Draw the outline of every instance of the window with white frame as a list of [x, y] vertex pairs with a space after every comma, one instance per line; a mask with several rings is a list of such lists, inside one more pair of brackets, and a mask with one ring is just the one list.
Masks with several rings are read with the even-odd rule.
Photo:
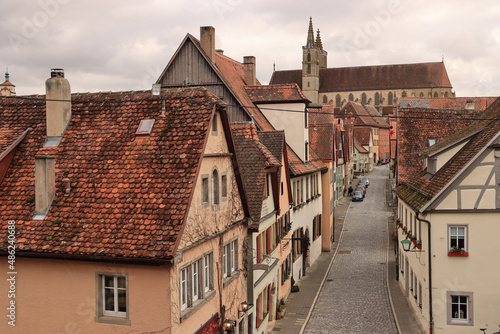
[[234, 274], [238, 268], [238, 240], [236, 239], [229, 242], [223, 246], [223, 278], [227, 278], [235, 275]]
[[467, 226], [449, 226], [449, 251], [453, 252], [456, 251], [467, 251]]
[[126, 274], [110, 273], [97, 273], [96, 275], [97, 299], [96, 297], [97, 304], [96, 321], [101, 322], [119, 324], [130, 324], [128, 317], [128, 278]]
[[447, 325], [464, 325], [473, 326], [473, 292], [447, 292]]
[[213, 279], [213, 253], [211, 252], [196, 259], [185, 266], [179, 271], [180, 297], [181, 312], [182, 312], [198, 304], [203, 302], [204, 299], [210, 291], [214, 290]]

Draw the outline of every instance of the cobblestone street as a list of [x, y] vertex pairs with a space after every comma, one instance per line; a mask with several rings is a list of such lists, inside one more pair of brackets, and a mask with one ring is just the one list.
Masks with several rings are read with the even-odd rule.
[[389, 169], [385, 166], [378, 166], [368, 175], [370, 182], [364, 202], [352, 202], [346, 218], [338, 251], [304, 332], [309, 333], [398, 333], [390, 304], [387, 288], [387, 253], [388, 241], [387, 220], [390, 214], [386, 209], [384, 188], [388, 177]]

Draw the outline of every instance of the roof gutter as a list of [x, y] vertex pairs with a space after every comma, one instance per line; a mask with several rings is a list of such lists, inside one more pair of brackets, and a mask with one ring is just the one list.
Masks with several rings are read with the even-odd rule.
[[[47, 253], [27, 252], [22, 252], [16, 251], [16, 256], [28, 258], [40, 258], [62, 260], [85, 261], [99, 262], [116, 263], [159, 266], [168, 265], [173, 265], [173, 259], [172, 257], [161, 259], [135, 258], [123, 258], [111, 256], [80, 255], [62, 254]], [[6, 256], [9, 254], [5, 251], [0, 252], [0, 256]]]
[[431, 224], [429, 220], [418, 218], [419, 212], [415, 210], [415, 217], [417, 220], [428, 224], [428, 272], [429, 294], [429, 334], [433, 334], [433, 326], [434, 324], [433, 319], [432, 296], [432, 274], [431, 257], [432, 259], [431, 252]]

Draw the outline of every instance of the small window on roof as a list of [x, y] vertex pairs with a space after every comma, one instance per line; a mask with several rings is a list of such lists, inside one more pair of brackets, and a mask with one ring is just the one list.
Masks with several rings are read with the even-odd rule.
[[155, 121], [154, 119], [143, 119], [145, 120], [141, 120], [137, 130], [136, 133], [136, 137], [149, 137], [152, 131]]
[[218, 133], [218, 119], [217, 115], [219, 114], [215, 113], [214, 114], [214, 115], [212, 123], [212, 131], [211, 129], [212, 133], [210, 134], [214, 135], [217, 135]]
[[435, 145], [436, 143], [436, 138], [428, 138], [428, 145], [429, 147]]

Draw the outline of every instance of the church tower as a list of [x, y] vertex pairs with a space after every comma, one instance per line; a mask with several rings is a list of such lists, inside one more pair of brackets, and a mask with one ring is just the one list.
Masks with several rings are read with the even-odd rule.
[[15, 91], [15, 87], [9, 80], [9, 76], [8, 69], [5, 74], [5, 82], [1, 84], [0, 85], [0, 96], [14, 96], [16, 95]]
[[319, 87], [319, 76], [320, 68], [326, 68], [327, 64], [327, 52], [323, 50], [320, 34], [318, 29], [316, 40], [314, 38], [314, 33], [312, 21], [312, 17], [310, 19], [307, 40], [306, 44], [303, 48], [302, 77], [302, 91], [306, 97], [314, 103], [318, 103]]

